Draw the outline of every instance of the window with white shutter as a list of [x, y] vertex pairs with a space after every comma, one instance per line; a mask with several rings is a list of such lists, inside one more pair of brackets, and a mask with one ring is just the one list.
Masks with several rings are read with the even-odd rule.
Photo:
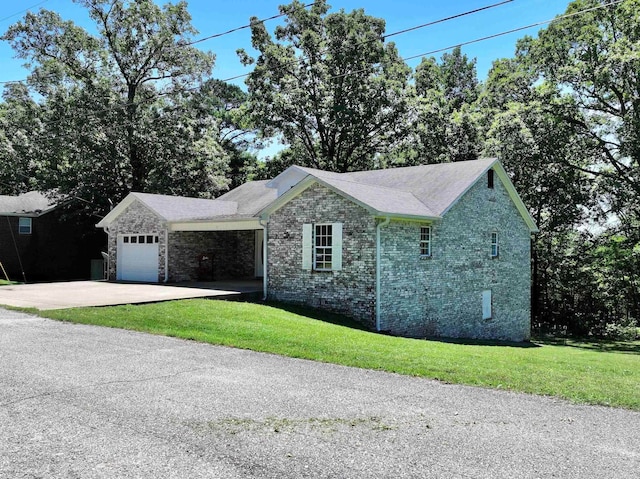
[[304, 270], [329, 271], [342, 270], [342, 223], [319, 223], [317, 224], [303, 224], [302, 266]]

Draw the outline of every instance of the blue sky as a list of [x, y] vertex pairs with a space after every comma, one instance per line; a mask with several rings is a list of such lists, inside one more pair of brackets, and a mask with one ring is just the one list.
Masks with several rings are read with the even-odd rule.
[[[514, 0], [509, 3], [469, 16], [393, 37], [402, 57], [413, 56], [553, 18], [566, 10], [569, 0]], [[332, 13], [341, 9], [348, 11], [362, 7], [367, 14], [386, 19], [387, 34], [496, 3], [501, 0], [461, 0], [457, 1], [425, 0], [329, 0]], [[199, 32], [197, 39], [247, 24], [250, 17], [266, 18], [278, 14], [278, 5], [289, 2], [276, 0], [236, 0], [228, 1], [206, 0], [188, 0], [193, 25]], [[72, 20], [90, 30], [92, 24], [83, 8], [68, 0], [19, 0], [0, 3], [0, 31], [4, 32], [13, 23], [23, 17], [25, 8], [36, 11], [42, 8], [56, 11], [65, 19]], [[201, 43], [200, 48], [214, 52], [217, 57], [214, 73], [215, 78], [225, 79], [251, 71], [241, 65], [235, 52], [237, 48], [250, 48], [250, 32], [248, 28], [240, 31]], [[466, 46], [462, 49], [468, 56], [477, 58], [478, 75], [481, 80], [485, 78], [493, 60], [513, 56], [516, 40], [526, 34], [534, 35], [541, 27], [531, 29]], [[21, 67], [22, 61], [14, 58], [14, 53], [6, 42], [0, 42], [0, 82], [23, 79], [29, 74]], [[281, 19], [267, 22], [267, 27], [271, 32]], [[407, 62], [413, 68], [420, 63], [419, 58]], [[242, 78], [233, 83], [244, 84]]]

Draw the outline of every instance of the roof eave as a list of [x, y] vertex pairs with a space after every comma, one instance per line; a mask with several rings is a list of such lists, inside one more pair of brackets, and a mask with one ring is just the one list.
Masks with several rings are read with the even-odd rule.
[[387, 212], [377, 211], [373, 216], [380, 218], [386, 218], [403, 220], [414, 221], [426, 221], [431, 222], [440, 220], [443, 218], [440, 216], [426, 215], [416, 215]]

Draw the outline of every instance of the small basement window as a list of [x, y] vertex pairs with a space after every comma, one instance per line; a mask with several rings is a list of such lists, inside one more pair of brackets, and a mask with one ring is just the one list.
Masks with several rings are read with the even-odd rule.
[[28, 235], [32, 234], [32, 218], [28, 217], [20, 217], [19, 219], [18, 230], [19, 234], [24, 235]]
[[431, 227], [420, 227], [420, 256], [427, 257], [431, 256]]

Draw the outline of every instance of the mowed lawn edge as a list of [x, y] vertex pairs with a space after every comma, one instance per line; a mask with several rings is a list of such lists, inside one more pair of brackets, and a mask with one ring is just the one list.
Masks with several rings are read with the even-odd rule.
[[575, 342], [570, 344], [538, 343], [524, 344], [469, 342], [454, 342], [401, 338], [365, 331], [350, 321], [337, 315], [279, 305], [272, 306], [249, 303], [197, 299], [137, 305], [42, 311], [34, 311], [37, 315], [58, 320], [126, 329], [292, 357], [421, 377], [452, 383], [487, 387], [562, 398], [576, 403], [604, 405], [640, 410], [640, 342], [626, 343], [627, 348], [594, 349], [593, 345]]

